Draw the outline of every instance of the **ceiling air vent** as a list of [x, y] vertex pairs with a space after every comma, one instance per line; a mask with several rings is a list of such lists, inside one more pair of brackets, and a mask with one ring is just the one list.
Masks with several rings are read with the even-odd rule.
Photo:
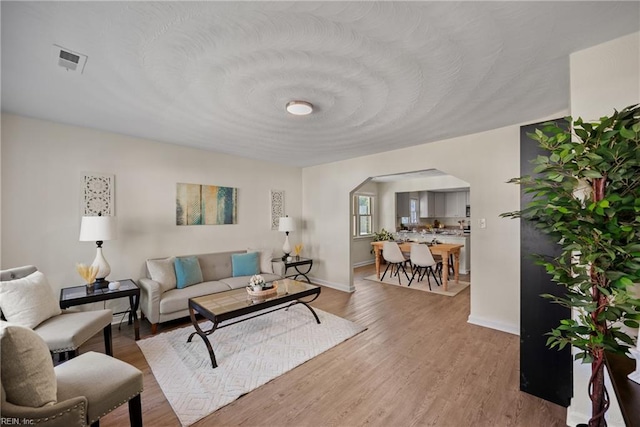
[[55, 56], [58, 66], [62, 67], [68, 71], [73, 72], [82, 73], [87, 60], [87, 56], [82, 54], [60, 46], [54, 44], [53, 47]]

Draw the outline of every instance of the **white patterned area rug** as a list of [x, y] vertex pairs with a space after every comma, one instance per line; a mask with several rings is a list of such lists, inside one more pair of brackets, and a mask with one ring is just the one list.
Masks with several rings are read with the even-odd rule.
[[[193, 325], [159, 334], [153, 337], [137, 341], [156, 379], [183, 426], [192, 424], [243, 395], [365, 330], [362, 326], [326, 312], [314, 308], [322, 324], [317, 324], [311, 312], [304, 305], [295, 305], [286, 310], [280, 310], [217, 330], [208, 336], [216, 356], [218, 367], [213, 369], [205, 344], [199, 336], [194, 336], [191, 343], [186, 342], [188, 337], [194, 330]], [[203, 320], [200, 324], [203, 330], [211, 329], [211, 322]]]
[[[447, 296], [454, 296], [470, 286], [470, 282], [460, 280], [457, 284], [450, 276], [448, 283], [448, 289], [445, 293], [441, 285], [438, 286], [432, 276], [431, 279], [431, 291], [429, 288], [426, 275], [422, 281], [417, 282], [417, 277], [412, 281], [411, 286], [408, 286], [408, 281], [402, 272], [400, 274], [401, 280], [399, 285], [397, 276], [390, 277], [390, 272], [387, 272], [383, 280], [379, 280], [375, 274], [364, 278], [367, 280], [403, 287], [408, 287], [408, 289], [414, 289]], [[412, 274], [408, 271], [407, 271], [410, 279]], [[385, 270], [381, 270], [381, 278], [383, 271]]]

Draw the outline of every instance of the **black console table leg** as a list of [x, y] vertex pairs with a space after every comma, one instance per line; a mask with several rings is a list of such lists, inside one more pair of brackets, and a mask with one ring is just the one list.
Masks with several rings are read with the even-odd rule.
[[110, 356], [113, 356], [112, 341], [112, 333], [111, 324], [108, 325], [103, 328], [105, 347], [105, 353]]

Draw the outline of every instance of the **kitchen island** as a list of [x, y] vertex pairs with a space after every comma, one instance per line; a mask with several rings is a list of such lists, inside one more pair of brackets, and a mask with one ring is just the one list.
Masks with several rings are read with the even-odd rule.
[[430, 233], [408, 232], [400, 232], [396, 234], [401, 237], [401, 240], [406, 240], [419, 243], [436, 241], [442, 243], [458, 244], [463, 246], [460, 251], [460, 274], [470, 274], [470, 233], [459, 235], [454, 231], [446, 231], [443, 233]]

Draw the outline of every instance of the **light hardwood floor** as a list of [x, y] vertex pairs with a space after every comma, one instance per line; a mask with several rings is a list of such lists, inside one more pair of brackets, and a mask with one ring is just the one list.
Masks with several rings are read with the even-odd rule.
[[[372, 265], [355, 270], [356, 292], [350, 294], [326, 288], [313, 306], [366, 326], [366, 331], [264, 385], [199, 421], [195, 426], [425, 426], [546, 426], [565, 426], [566, 409], [519, 391], [518, 380], [519, 338], [513, 335], [468, 324], [469, 304], [469, 288], [453, 298], [369, 281], [362, 279], [375, 271]], [[142, 395], [143, 419], [146, 426], [180, 426], [178, 420], [159, 387], [144, 358], [134, 341], [132, 327], [124, 324], [121, 331], [113, 327], [114, 355], [144, 371], [145, 390]], [[128, 425], [127, 404], [101, 419], [101, 427]], [[80, 351], [104, 351], [101, 335], [92, 339]], [[190, 323], [185, 319], [159, 328], [158, 333]], [[143, 338], [151, 333], [148, 322], [143, 320], [141, 330]]]

